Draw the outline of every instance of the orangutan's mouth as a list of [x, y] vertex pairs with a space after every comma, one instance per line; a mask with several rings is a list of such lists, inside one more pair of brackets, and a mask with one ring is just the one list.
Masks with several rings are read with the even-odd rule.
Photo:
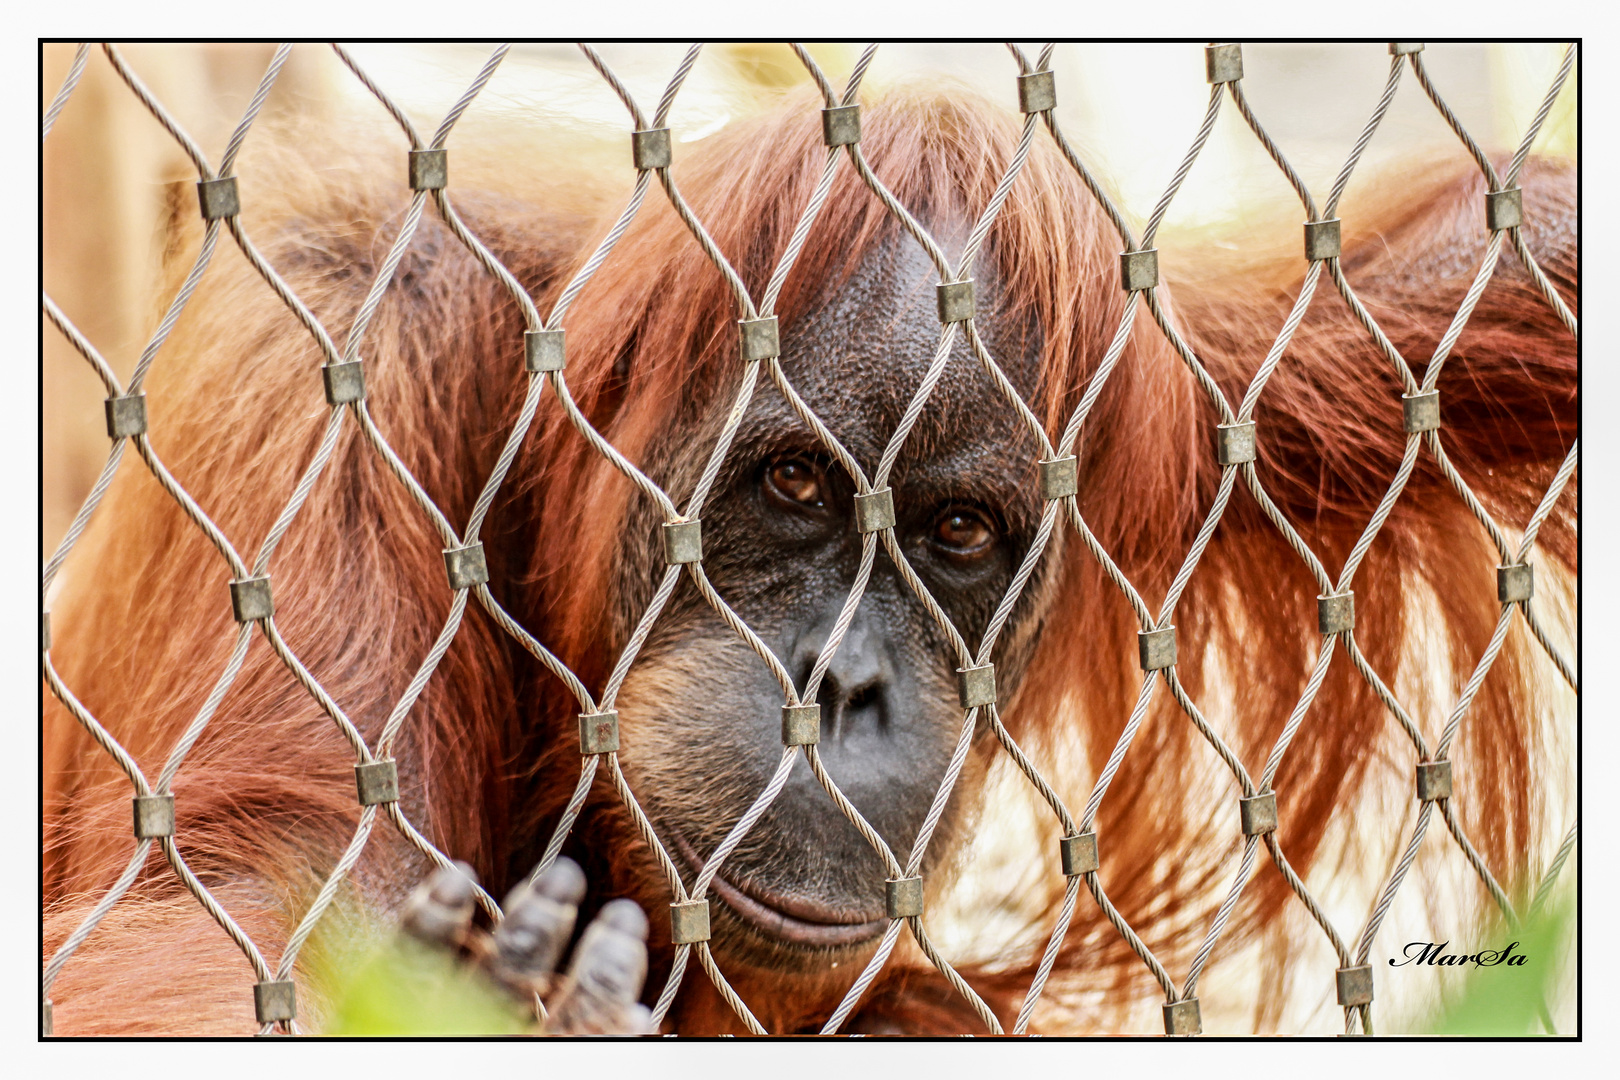
[[[830, 948], [853, 946], [879, 936], [889, 921], [881, 915], [870, 917], [806, 897], [787, 895], [766, 889], [753, 882], [732, 882], [717, 874], [711, 881], [711, 892], [742, 920], [772, 939], [796, 946]], [[705, 864], [681, 834], [670, 831], [669, 835], [677, 852], [699, 874]]]

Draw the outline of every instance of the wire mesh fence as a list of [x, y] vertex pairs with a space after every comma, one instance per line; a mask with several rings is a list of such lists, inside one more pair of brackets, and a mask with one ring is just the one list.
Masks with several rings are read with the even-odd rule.
[[[542, 869], [558, 857], [593, 789], [609, 784], [655, 856], [672, 893], [673, 966], [653, 997], [653, 1018], [663, 1021], [690, 978], [706, 978], [751, 1033], [768, 1033], [710, 949], [708, 907], [715, 878], [781, 793], [800, 759], [885, 866], [888, 924], [875, 950], [820, 1030], [839, 1033], [906, 934], [992, 1033], [1028, 1031], [1084, 891], [1162, 989], [1165, 1033], [1200, 1033], [1199, 980], [1249, 886], [1269, 860], [1331, 948], [1345, 1033], [1372, 1033], [1373, 945], [1437, 812], [1462, 857], [1510, 922], [1523, 916], [1469, 837], [1452, 806], [1451, 751], [1512, 624], [1521, 619], [1569, 688], [1577, 689], [1576, 667], [1533, 605], [1536, 539], [1578, 467], [1575, 442], [1529, 520], [1498, 523], [1448, 458], [1439, 409], [1441, 372], [1508, 247], [1574, 340], [1578, 321], [1521, 236], [1520, 174], [1576, 59], [1571, 45], [1506, 169], [1500, 171], [1461, 123], [1425, 69], [1422, 43], [1391, 43], [1387, 82], [1327, 195], [1309, 190], [1244, 97], [1242, 46], [1223, 43], [1205, 49], [1209, 99], [1201, 125], [1139, 235], [1057, 124], [1050, 44], [1034, 55], [1009, 45], [1006, 100], [1023, 114], [1018, 147], [954, 259], [863, 156], [860, 120], [863, 81], [878, 47], [862, 50], [844, 87], [835, 86], [805, 47], [793, 50], [820, 94], [826, 162], [764, 289], [751, 291], [680, 192], [671, 171], [669, 115], [701, 49], [687, 51], [654, 104], [639, 100], [595, 49], [578, 48], [625, 109], [636, 184], [614, 224], [546, 312], [457, 212], [447, 147], [458, 122], [498, 72], [509, 47], [497, 47], [435, 129], [425, 133], [343, 46], [331, 48], [409, 139], [409, 206], [350, 326], [326, 326], [255, 245], [242, 224], [236, 162], [290, 54], [278, 48], [216, 165], [112, 45], [81, 46], [42, 120], [45, 139], [91, 63], [105, 61], [193, 163], [205, 231], [199, 251], [125, 382], [47, 294], [42, 310], [105, 384], [109, 450], [104, 468], [43, 570], [42, 597], [50, 590], [130, 450], [219, 554], [236, 622], [231, 651], [206, 699], [155, 774], [143, 769], [52, 665], [50, 612], [42, 613], [41, 675], [52, 693], [127, 776], [134, 798], [134, 844], [123, 872], [46, 961], [42, 983], [45, 1034], [51, 1033], [52, 989], [61, 971], [138, 881], [156, 846], [169, 869], [247, 959], [260, 1034], [299, 1032], [300, 956], [379, 828], [391, 829], [441, 868], [453, 861], [402, 809], [395, 749], [414, 708], [476, 603], [578, 702], [581, 760], [572, 797], [545, 850]], [[234, 722], [220, 707], [259, 634], [353, 750], [360, 815], [346, 848], [273, 957], [187, 864], [185, 831], [175, 829], [174, 781], [207, 728]], [[236, 247], [319, 348], [326, 403], [317, 450], [256, 549], [223, 532], [156, 452], [148, 431], [144, 383], [223, 242]], [[692, 490], [666, 491], [592, 424], [567, 382], [567, 316], [650, 198], [667, 200], [732, 296], [743, 375]], [[376, 737], [370, 740], [277, 629], [274, 555], [352, 426], [440, 536], [453, 600], [441, 628]], [[366, 396], [366, 334], [426, 216], [435, 215], [523, 312], [526, 374], [513, 391], [517, 416], [466, 520], [452, 521], [388, 442]], [[497, 601], [482, 548], [489, 515], [542, 408], [560, 410], [592, 453], [607, 461], [659, 509], [665, 569], [604, 684], [593, 688]], [[775, 773], [694, 876], [683, 875], [619, 761], [618, 694], [683, 577], [771, 673], [783, 691], [784, 743]], [[827, 205], [838, 171], [851, 169], [936, 269], [940, 323], [934, 356], [875, 467], [868, 471], [794, 388], [782, 364], [776, 302]], [[805, 683], [728, 604], [704, 573], [703, 513], [762, 377], [773, 385], [854, 483], [861, 567]], [[1117, 231], [1124, 312], [1075, 409], [1054, 433], [1015, 388], [975, 321], [974, 268], [1036, 141], [1050, 139]], [[957, 626], [896, 542], [891, 474], [961, 340], [1040, 451], [1040, 527], [986, 626]], [[1235, 110], [1299, 198], [1309, 271], [1241, 400], [1227, 398], [1158, 294], [1157, 234], [1223, 110]], [[1486, 178], [1489, 241], [1469, 288], [1433, 353], [1419, 369], [1396, 348], [1341, 269], [1338, 205], [1396, 94], [1424, 94]], [[818, 690], [860, 607], [881, 548], [952, 647], [961, 711], [955, 749], [910, 850], [895, 850], [846, 795], [818, 752]], [[1256, 467], [1256, 409], [1318, 290], [1337, 291], [1400, 382], [1406, 446], [1398, 468], [1337, 574], [1272, 499]], [[936, 946], [921, 904], [924, 861], [975, 738], [987, 730], [1060, 826], [1064, 893], [1015, 1018], [1007, 1027]], [[1134, 705], [1084, 804], [1070, 805], [1002, 722], [993, 654], [1032, 577], [1061, 531], [1069, 530], [1113, 582], [1139, 624], [1141, 681]], [[1139, 327], [1143, 308], [1218, 413], [1219, 486], [1161, 604], [1152, 605], [1087, 523], [1076, 495], [1077, 446]], [[1177, 606], [1241, 483], [1320, 587], [1316, 658], [1304, 691], [1263, 763], [1246, 763], [1177, 677]], [[1108, 862], [1094, 825], [1116, 775], [1134, 764], [1130, 750], [1157, 694], [1169, 694], [1241, 788], [1241, 855], [1190, 965], [1174, 971], [1108, 899]], [[1425, 457], [1467, 505], [1499, 555], [1497, 624], [1469, 679], [1437, 727], [1401, 700], [1356, 644], [1356, 574]], [[1409, 743], [1420, 808], [1363, 920], [1319, 902], [1278, 843], [1275, 780], [1302, 724], [1327, 721], [1311, 707], [1341, 651]], [[1540, 907], [1577, 842], [1572, 822], [1531, 901]], [[498, 923], [501, 907], [480, 889], [478, 903]], [[157, 978], [185, 978], [183, 957]]]

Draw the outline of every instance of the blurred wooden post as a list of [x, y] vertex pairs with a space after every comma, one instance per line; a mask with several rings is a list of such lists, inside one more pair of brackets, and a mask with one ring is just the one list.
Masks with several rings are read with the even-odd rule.
[[[189, 160], [112, 69], [103, 52], [95, 48], [81, 81], [43, 148], [43, 276], [45, 289], [123, 378], [127, 378], [168, 297], [156, 296], [166, 238], [163, 234], [167, 185], [196, 180]], [[60, 539], [105, 461], [108, 446], [100, 402], [106, 396], [100, 381], [55, 328], [45, 324], [42, 364], [42, 539], [47, 556]], [[120, 45], [120, 51], [145, 84], [213, 160], [217, 159], [275, 50], [272, 44], [154, 44]], [[265, 119], [290, 105], [301, 109], [325, 100], [327, 58], [313, 46], [296, 47], [266, 106]], [[43, 49], [42, 78], [45, 102], [53, 99], [73, 59], [74, 45], [49, 43]]]

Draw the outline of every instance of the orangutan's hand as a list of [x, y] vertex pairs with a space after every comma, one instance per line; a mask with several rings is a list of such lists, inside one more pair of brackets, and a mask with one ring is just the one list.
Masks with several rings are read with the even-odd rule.
[[637, 904], [624, 898], [607, 903], [582, 935], [563, 974], [557, 969], [573, 932], [578, 904], [585, 894], [585, 876], [576, 862], [562, 857], [536, 879], [518, 884], [503, 901], [504, 919], [492, 934], [473, 925], [475, 874], [464, 864], [438, 870], [414, 890], [400, 919], [403, 932], [430, 947], [453, 950], [522, 1002], [534, 1002], [542, 1035], [641, 1035], [657, 1033], [649, 1010], [638, 1001], [647, 970], [647, 918]]

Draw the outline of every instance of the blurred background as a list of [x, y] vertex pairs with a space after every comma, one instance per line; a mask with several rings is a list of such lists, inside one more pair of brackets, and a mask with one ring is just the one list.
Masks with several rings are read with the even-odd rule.
[[[196, 181], [190, 162], [97, 52], [43, 149], [43, 287], [125, 378], [168, 302], [160, 287], [169, 186]], [[1092, 44], [1059, 44], [1054, 54], [1059, 122], [1066, 135], [1136, 223], [1145, 219], [1188, 148], [1207, 106], [1209, 93], [1199, 44]], [[1315, 193], [1328, 188], [1382, 92], [1391, 64], [1384, 44], [1246, 44], [1244, 90], [1262, 123]], [[557, 133], [571, 148], [600, 151], [605, 183], [629, 183], [623, 146], [628, 117], [620, 102], [571, 44], [516, 45], [455, 132], [451, 146], [474, 146], [479, 130], [525, 128]], [[1564, 46], [1537, 44], [1429, 44], [1423, 56], [1433, 79], [1467, 129], [1493, 153], [1515, 146], [1556, 71]], [[43, 335], [43, 547], [54, 548], [107, 457], [101, 383], [52, 326]], [[144, 44], [121, 46], [128, 63], [214, 162], [274, 52], [272, 44]], [[1170, 266], [1178, 237], [1213, 228], [1239, 233], [1246, 219], [1299, 214], [1298, 201], [1233, 108], [1223, 106], [1220, 121], [1169, 213], [1160, 245]], [[679, 150], [810, 80], [787, 45], [732, 43], [705, 48], [669, 119]], [[369, 75], [430, 132], [490, 54], [487, 43], [354, 45], [349, 49]], [[375, 99], [326, 46], [298, 45], [267, 101], [263, 121], [306, 120], [337, 125], [392, 126]], [[862, 93], [905, 80], [954, 80], [1015, 109], [1015, 62], [1002, 44], [883, 45], [869, 71]], [[1464, 151], [1409, 72], [1357, 175], [1387, 174], [1391, 163], [1417, 155], [1462, 158]], [[599, 49], [640, 102], [654, 104], [687, 46], [618, 44]], [[1576, 154], [1576, 79], [1570, 79], [1537, 146], [1540, 153]], [[810, 48], [829, 77], [841, 88], [862, 46], [831, 43]], [[53, 97], [72, 61], [74, 45], [46, 44], [42, 56], [43, 101]], [[1341, 216], [1354, 219], [1353, 197]]]

